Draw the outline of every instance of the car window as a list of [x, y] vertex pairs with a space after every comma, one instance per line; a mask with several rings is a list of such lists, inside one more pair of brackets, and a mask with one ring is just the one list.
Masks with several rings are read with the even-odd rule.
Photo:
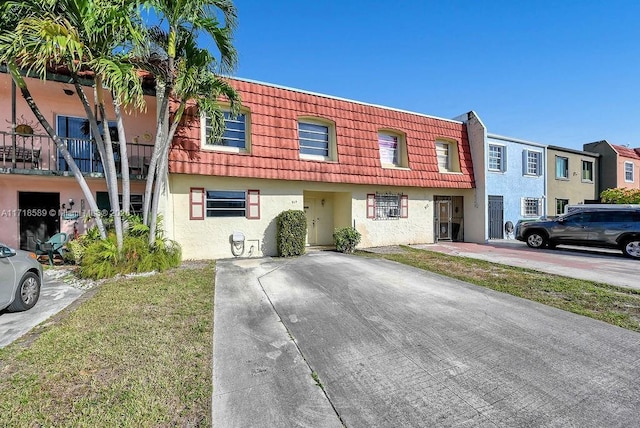
[[627, 223], [632, 222], [634, 221], [635, 213], [631, 211], [617, 211], [615, 212], [614, 212], [612, 217], [613, 217], [611, 221], [618, 222]]
[[581, 212], [566, 216], [564, 222], [568, 224], [580, 224], [590, 222], [591, 220], [592, 213], [584, 212]]
[[591, 213], [591, 222], [596, 222], [600, 223], [609, 222], [614, 222], [621, 221], [616, 214], [620, 212], [608, 211], [609, 212], [601, 211]]

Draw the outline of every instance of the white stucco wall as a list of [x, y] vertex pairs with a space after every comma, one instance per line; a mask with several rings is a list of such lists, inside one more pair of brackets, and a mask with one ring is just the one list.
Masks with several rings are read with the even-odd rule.
[[465, 200], [464, 212], [465, 222], [465, 241], [470, 242], [483, 243], [488, 240], [488, 226], [487, 211], [488, 207], [486, 187], [486, 163], [487, 129], [482, 121], [475, 112], [471, 111], [454, 119], [465, 121], [467, 128], [467, 133], [473, 162], [475, 183], [476, 188], [473, 191], [473, 196], [469, 201]]
[[[336, 227], [353, 226], [363, 235], [360, 247], [434, 242], [433, 197], [437, 195], [464, 196], [465, 204], [472, 199], [473, 190], [402, 188], [396, 187], [300, 182], [171, 174], [169, 181], [170, 192], [164, 208], [167, 234], [182, 245], [184, 259], [208, 259], [233, 257], [231, 249], [230, 236], [235, 231], [241, 231], [246, 237], [244, 257], [253, 256], [276, 256], [276, 216], [283, 211], [293, 209], [302, 211], [309, 198], [314, 198], [318, 201], [324, 200], [324, 205], [317, 203], [317, 215], [319, 220], [318, 244], [322, 245], [332, 243], [331, 233]], [[219, 217], [196, 220], [189, 220], [190, 187], [202, 187], [209, 190], [243, 190], [254, 189], [260, 191], [260, 219], [249, 219], [242, 217], [223, 218]], [[409, 198], [409, 218], [393, 220], [375, 220], [366, 218], [366, 194], [378, 192], [405, 193]]]

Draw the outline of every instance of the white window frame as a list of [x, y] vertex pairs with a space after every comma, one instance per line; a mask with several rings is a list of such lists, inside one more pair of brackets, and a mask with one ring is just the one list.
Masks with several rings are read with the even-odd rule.
[[[556, 204], [555, 209], [555, 213], [556, 215], [560, 215], [564, 214], [566, 210], [566, 206], [570, 205], [569, 204], [569, 199], [563, 198], [556, 198], [555, 200]], [[564, 202], [565, 203], [561, 205], [563, 206], [559, 206], [560, 202]]]
[[[540, 217], [542, 212], [542, 198], [528, 197], [522, 197], [521, 200], [521, 216], [527, 218]], [[535, 210], [532, 209], [535, 208]]]
[[[523, 152], [523, 171], [524, 175], [529, 176], [541, 176], [543, 167], [542, 162], [542, 152], [537, 150], [525, 149]], [[535, 163], [531, 162], [531, 155], [535, 155]], [[535, 172], [529, 167], [535, 165]]]
[[[384, 168], [407, 168], [408, 163], [406, 153], [406, 139], [405, 135], [397, 131], [384, 129], [380, 129], [378, 132], [378, 147], [381, 166]], [[394, 138], [396, 143], [395, 149], [393, 153], [393, 162], [387, 162], [388, 154], [385, 157], [385, 152], [390, 152], [391, 148], [381, 146], [381, 142], [385, 142], [381, 138], [381, 136]]]
[[[487, 165], [489, 171], [498, 172], [502, 172], [506, 171], [506, 145], [496, 144], [490, 143], [488, 147], [488, 156]], [[499, 148], [499, 167], [497, 168], [491, 166], [492, 162], [496, 157], [492, 155], [492, 148]]]
[[[582, 182], [589, 183], [593, 183], [594, 181], [593, 177], [594, 175], [594, 162], [592, 161], [586, 160], [582, 160], [581, 178]], [[590, 170], [591, 178], [585, 178], [585, 167], [586, 163], [590, 165]]]
[[[635, 180], [635, 166], [633, 162], [625, 161], [624, 166], [625, 182], [633, 183]], [[628, 167], [630, 167], [630, 170], [628, 170]], [[628, 178], [628, 175], [630, 175], [630, 178]]]
[[[560, 156], [556, 155], [555, 158], [555, 178], [559, 180], [568, 180], [569, 178], [569, 158], [564, 156]], [[563, 166], [565, 167], [563, 171], [559, 171], [558, 168], [558, 163], [561, 159], [562, 160], [564, 164]]]
[[[299, 150], [300, 159], [308, 160], [327, 161], [337, 161], [336, 135], [335, 128], [335, 124], [331, 121], [322, 118], [300, 117], [297, 121], [297, 126]], [[313, 154], [303, 153], [303, 147], [301, 143], [303, 139], [300, 138], [300, 123], [326, 127], [327, 129], [327, 156]]]
[[[451, 171], [451, 144], [449, 141], [441, 140], [436, 140], [435, 144], [437, 163], [440, 171]], [[445, 160], [445, 165], [440, 161], [443, 159]]]
[[[208, 130], [211, 129], [210, 123], [212, 119], [203, 112], [200, 114], [201, 126], [201, 147], [206, 150], [221, 151], [235, 153], [245, 153], [250, 151], [251, 144], [250, 141], [250, 125], [251, 121], [250, 112], [247, 110], [243, 109], [237, 113], [244, 116], [244, 147], [226, 146], [222, 144], [223, 138], [219, 141], [209, 142], [208, 137]], [[225, 118], [225, 132], [227, 129], [226, 123], [230, 122], [237, 123], [237, 118], [229, 117], [231, 118]], [[222, 113], [229, 116], [232, 112], [228, 109], [222, 108]], [[232, 131], [238, 131], [234, 129], [229, 129]]]

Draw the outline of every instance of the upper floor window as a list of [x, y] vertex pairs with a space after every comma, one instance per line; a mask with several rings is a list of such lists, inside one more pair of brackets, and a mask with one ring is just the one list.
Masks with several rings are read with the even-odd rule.
[[624, 165], [625, 181], [628, 182], [634, 182], [634, 164], [631, 162], [625, 162]]
[[380, 131], [378, 134], [378, 139], [380, 159], [382, 166], [389, 166], [402, 167], [407, 166], [405, 152], [406, 154], [406, 146], [405, 137], [402, 135], [397, 133], [385, 131]]
[[582, 163], [582, 181], [587, 182], [593, 182], [593, 162], [583, 160]]
[[249, 126], [250, 122], [248, 113], [246, 112], [235, 114], [229, 111], [222, 111], [224, 123], [224, 128], [221, 136], [215, 136], [215, 124], [211, 117], [207, 116], [203, 116], [202, 136], [205, 148], [217, 149], [227, 151], [237, 152], [249, 150]]
[[327, 122], [315, 119], [300, 119], [298, 122], [298, 132], [300, 152], [301, 158], [317, 160], [336, 160], [335, 135], [335, 126]]
[[556, 178], [559, 179], [568, 179], [569, 177], [569, 159], [566, 157], [556, 156]]
[[505, 146], [499, 145], [489, 144], [488, 162], [488, 166], [489, 170], [494, 171], [498, 171], [503, 172], [506, 170], [505, 157]]
[[542, 153], [538, 151], [524, 150], [524, 175], [533, 175], [538, 176], [542, 175]]
[[438, 167], [440, 172], [460, 172], [460, 167], [457, 148], [457, 144], [443, 140], [436, 140], [435, 144]]

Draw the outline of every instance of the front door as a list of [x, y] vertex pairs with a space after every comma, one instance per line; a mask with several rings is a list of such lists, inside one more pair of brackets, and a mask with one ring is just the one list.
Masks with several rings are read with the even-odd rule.
[[318, 224], [319, 220], [316, 206], [318, 201], [316, 198], [304, 197], [304, 211], [306, 216], [307, 224], [307, 246], [317, 245], [318, 231]]
[[60, 209], [60, 193], [38, 192], [19, 192], [18, 197], [19, 201], [20, 217], [19, 232], [20, 230], [20, 249], [33, 252], [35, 251], [38, 240], [43, 242], [53, 235], [60, 231], [60, 218], [58, 214]]
[[436, 236], [437, 240], [452, 240], [451, 221], [451, 201], [447, 200], [436, 201], [436, 211], [437, 215], [436, 220]]
[[504, 239], [503, 230], [504, 232], [503, 225], [503, 196], [494, 196], [488, 195], [488, 205], [489, 235], [489, 239]]

